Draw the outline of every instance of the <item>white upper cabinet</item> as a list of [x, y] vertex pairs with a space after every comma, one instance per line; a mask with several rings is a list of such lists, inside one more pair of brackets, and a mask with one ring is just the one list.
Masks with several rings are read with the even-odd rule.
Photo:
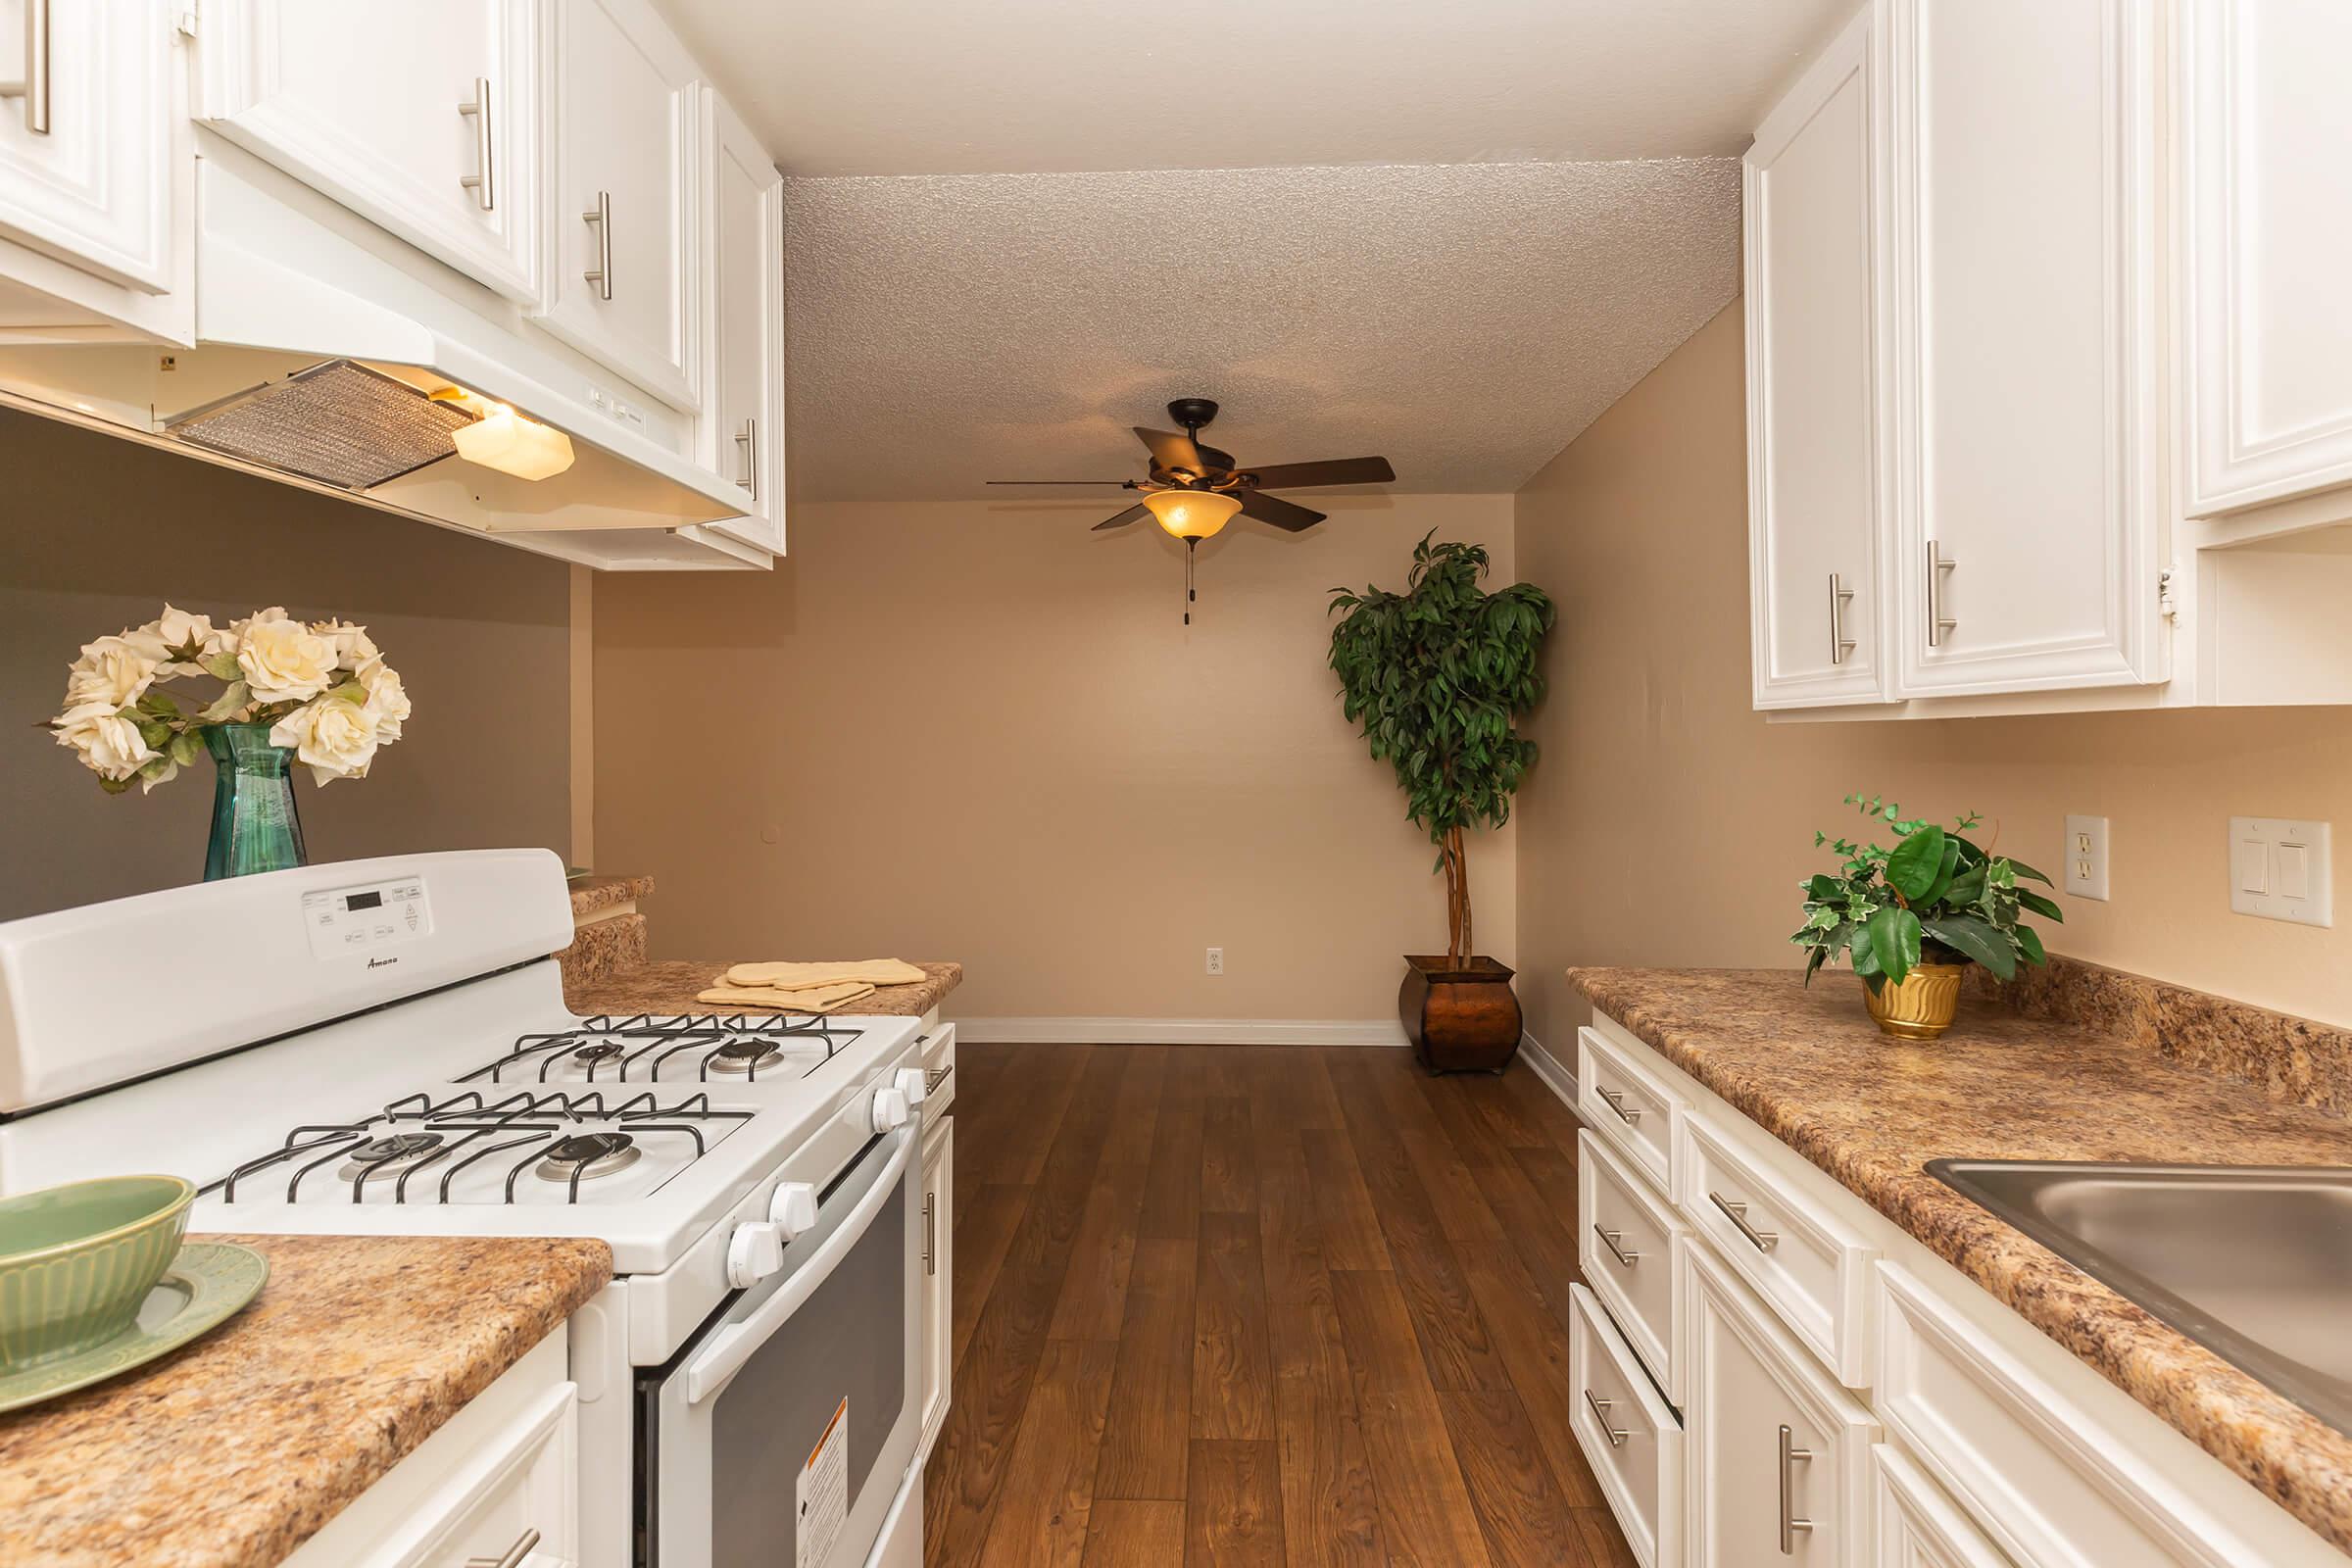
[[1744, 169], [1749, 474], [1754, 696], [1758, 709], [1884, 701], [1875, 436], [1874, 147], [1870, 12], [1853, 22], [1758, 130]]
[[2163, 680], [2167, 668], [2159, 612], [2164, 486], [2158, 280], [2159, 15], [2141, 0], [1890, 0], [1882, 13], [1890, 122], [1890, 341], [1893, 586], [1897, 696], [2021, 692]]
[[210, 0], [201, 32], [202, 112], [212, 128], [427, 254], [528, 308], [537, 305], [542, 284], [540, 150], [542, 43], [537, 0], [403, 0], [396, 20], [365, 0]]
[[0, 0], [0, 236], [111, 282], [152, 294], [171, 287], [173, 119], [172, 22], [161, 0]]
[[2352, 292], [2345, 285], [2345, 259], [2352, 254], [2352, 100], [2343, 79], [2352, 56], [2352, 7], [2341, 0], [2185, 0], [2180, 144], [2184, 162], [2187, 442], [2187, 513], [2195, 516], [2227, 512], [2352, 482]]
[[695, 162], [700, 139], [700, 99], [695, 63], [642, 0], [557, 0], [554, 86], [554, 194], [547, 329], [681, 410], [697, 410], [703, 399], [698, 339], [701, 256]]
[[703, 425], [705, 462], [745, 488], [745, 515], [712, 525], [748, 543], [779, 554], [784, 549], [782, 179], [769, 157], [722, 100], [705, 88], [705, 203], [709, 231], [706, 315], [710, 322]]

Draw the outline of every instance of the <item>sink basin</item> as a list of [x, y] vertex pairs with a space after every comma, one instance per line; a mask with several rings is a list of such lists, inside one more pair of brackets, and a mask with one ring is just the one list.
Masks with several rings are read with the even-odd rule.
[[1928, 1162], [1927, 1171], [2187, 1336], [2340, 1430], [2352, 1427], [2352, 1168], [2083, 1163], [1941, 1159]]

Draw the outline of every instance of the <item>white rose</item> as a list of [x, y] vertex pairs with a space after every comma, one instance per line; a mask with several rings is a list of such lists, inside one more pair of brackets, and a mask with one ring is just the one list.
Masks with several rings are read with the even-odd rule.
[[[208, 616], [184, 612], [167, 603], [161, 616], [123, 635], [149, 657], [161, 661], [164, 677], [206, 674], [201, 662], [230, 649], [229, 635], [215, 627]], [[170, 656], [183, 653], [190, 657], [175, 660]]]
[[85, 646], [70, 670], [65, 705], [70, 710], [97, 704], [111, 710], [135, 703], [148, 689], [159, 671], [160, 660], [149, 655], [125, 636], [109, 636]]
[[269, 737], [273, 745], [294, 748], [300, 760], [309, 765], [318, 786], [339, 777], [364, 777], [381, 739], [376, 719], [365, 707], [334, 696], [310, 702], [275, 722]]
[[401, 676], [378, 655], [358, 669], [358, 679], [368, 693], [366, 707], [375, 721], [380, 743], [389, 744], [401, 739], [403, 723], [413, 710]]
[[312, 629], [335, 648], [338, 665], [356, 671], [361, 669], [369, 662], [380, 658], [379, 650], [368, 637], [365, 627], [340, 620], [332, 619], [316, 623]]
[[315, 697], [332, 685], [337, 656], [333, 644], [299, 622], [283, 619], [283, 611], [273, 609], [243, 622], [235, 657], [254, 698], [259, 702], [302, 701]]
[[108, 779], [126, 782], [159, 754], [147, 746], [136, 725], [104, 703], [89, 703], [71, 709], [53, 723], [59, 744], [76, 749], [84, 765]]

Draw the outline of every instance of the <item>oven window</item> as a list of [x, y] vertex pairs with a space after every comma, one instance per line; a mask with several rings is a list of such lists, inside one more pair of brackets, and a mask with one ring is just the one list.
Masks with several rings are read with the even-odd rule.
[[908, 1396], [905, 1379], [906, 1190], [902, 1179], [861, 1239], [787, 1324], [768, 1340], [719, 1395], [711, 1419], [711, 1568], [823, 1568], [796, 1560], [796, 1481], [846, 1398], [849, 1505], [862, 1494], [884, 1441], [896, 1426]]

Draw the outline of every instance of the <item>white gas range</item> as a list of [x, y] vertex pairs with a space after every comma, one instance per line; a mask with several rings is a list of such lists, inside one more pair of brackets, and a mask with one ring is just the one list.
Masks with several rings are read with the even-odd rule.
[[[923, 1081], [913, 1018], [671, 1015], [581, 1018], [566, 1012], [552, 952], [570, 941], [571, 915], [560, 862], [544, 851], [489, 851], [349, 862], [190, 887], [0, 925], [0, 1195], [116, 1171], [170, 1170], [202, 1188], [191, 1229], [244, 1233], [599, 1237], [613, 1248], [616, 1282], [574, 1316], [569, 1350], [579, 1395], [584, 1568], [731, 1568], [755, 1562], [836, 1568], [919, 1554], [917, 1275], [923, 1218], [910, 1195]], [[820, 1499], [812, 1527], [793, 1483], [828, 1442], [841, 1494]]]

